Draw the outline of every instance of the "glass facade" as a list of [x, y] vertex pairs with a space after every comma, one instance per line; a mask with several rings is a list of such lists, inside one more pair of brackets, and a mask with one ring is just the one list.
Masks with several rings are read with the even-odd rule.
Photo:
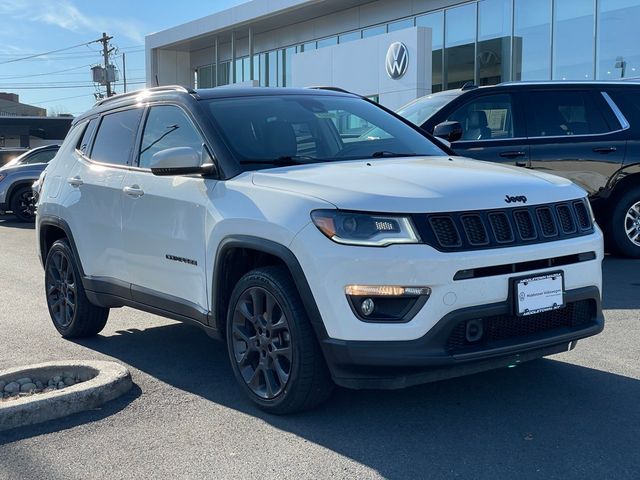
[[295, 54], [418, 26], [432, 28], [432, 88], [434, 92], [458, 88], [470, 81], [478, 85], [489, 85], [511, 80], [603, 80], [640, 77], [640, 4], [640, 0], [474, 0], [446, 8], [370, 26], [357, 30], [342, 32], [330, 37], [310, 39], [306, 42], [267, 52], [257, 52], [252, 59], [248, 56], [236, 59], [234, 66], [228, 61], [219, 62], [218, 66], [206, 65], [197, 68], [193, 75], [199, 88], [230, 84], [234, 71], [236, 83], [250, 80], [250, 66], [253, 61], [254, 76], [261, 86], [290, 86], [292, 58]]

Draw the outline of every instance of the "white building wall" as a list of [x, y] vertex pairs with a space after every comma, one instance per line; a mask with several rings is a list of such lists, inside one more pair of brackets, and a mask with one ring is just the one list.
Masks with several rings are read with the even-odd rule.
[[[160, 85], [181, 85], [189, 87], [193, 87], [193, 78], [191, 74], [190, 63], [190, 52], [171, 50], [166, 50], [162, 49], [157, 51], [157, 83]], [[153, 80], [155, 84], [155, 79], [151, 79]]]
[[[396, 109], [415, 98], [431, 93], [431, 28], [416, 27], [294, 55], [292, 69], [292, 87], [301, 87], [319, 85], [339, 87], [366, 96], [379, 95], [380, 103], [391, 109]], [[388, 76], [385, 65], [386, 56], [390, 45], [395, 42], [402, 42], [408, 49], [409, 61], [406, 73], [400, 79], [393, 79]]]

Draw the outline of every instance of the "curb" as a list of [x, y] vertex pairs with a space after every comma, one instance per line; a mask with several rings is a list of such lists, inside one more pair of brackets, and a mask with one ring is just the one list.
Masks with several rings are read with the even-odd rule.
[[130, 390], [133, 385], [130, 373], [125, 367], [115, 362], [99, 361], [55, 361], [0, 371], [0, 380], [11, 379], [21, 377], [44, 377], [64, 371], [89, 379], [60, 390], [25, 397], [7, 402], [0, 403], [0, 432], [5, 430], [39, 423], [95, 408], [120, 396]]

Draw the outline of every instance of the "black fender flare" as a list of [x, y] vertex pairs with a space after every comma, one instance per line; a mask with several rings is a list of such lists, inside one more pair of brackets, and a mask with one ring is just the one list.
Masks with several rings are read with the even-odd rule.
[[[630, 163], [622, 166], [615, 174], [611, 176], [607, 185], [605, 188], [607, 192], [607, 198], [615, 196], [619, 186], [622, 184], [626, 187], [630, 176], [640, 176], [640, 163]], [[640, 179], [637, 184], [640, 185]]]
[[218, 301], [222, 287], [223, 275], [223, 260], [228, 251], [235, 248], [249, 249], [265, 253], [276, 257], [282, 261], [288, 269], [297, 287], [308, 316], [320, 341], [328, 337], [320, 313], [306, 277], [301, 266], [293, 252], [285, 246], [276, 242], [263, 238], [247, 235], [232, 235], [226, 237], [219, 243], [215, 257], [211, 295], [212, 303], [212, 310], [216, 327], [221, 331], [226, 321], [226, 312], [219, 312]]
[[38, 224], [38, 230], [39, 234], [38, 243], [41, 261], [43, 268], [46, 261], [46, 249], [44, 243], [45, 239], [43, 227], [50, 226], [58, 228], [64, 232], [73, 253], [83, 281], [86, 277], [71, 229], [66, 221], [56, 216], [50, 215], [42, 215], [38, 214], [37, 220]]

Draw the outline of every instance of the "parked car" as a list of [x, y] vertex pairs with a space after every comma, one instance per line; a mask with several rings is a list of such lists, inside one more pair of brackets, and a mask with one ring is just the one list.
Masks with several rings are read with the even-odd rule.
[[588, 192], [599, 224], [604, 227], [605, 236], [612, 250], [627, 257], [640, 258], [640, 84], [628, 82], [513, 82], [487, 87], [467, 86], [460, 90], [446, 91], [422, 97], [399, 109], [398, 113], [429, 132], [452, 142], [452, 148], [460, 155], [551, 173], [570, 179]]
[[[76, 119], [58, 155], [41, 178], [36, 227], [45, 274], [46, 300], [55, 329], [66, 339], [95, 335], [104, 328], [111, 308], [128, 306], [193, 324], [226, 341], [230, 361], [238, 383], [250, 399], [268, 412], [287, 413], [313, 407], [327, 398], [334, 383], [348, 388], [395, 388], [514, 364], [571, 349], [577, 340], [601, 332], [604, 322], [600, 305], [602, 236], [592, 217], [585, 190], [560, 177], [461, 158], [408, 121], [360, 96], [318, 89], [227, 89], [189, 90], [179, 87], [161, 87], [102, 100], [90, 111]], [[354, 138], [338, 125], [371, 125], [384, 133], [378, 138]]]
[[0, 169], [0, 214], [10, 210], [20, 222], [33, 222], [35, 218], [32, 185], [38, 178], [40, 174], [46, 167], [48, 163], [56, 154], [60, 145], [49, 145], [32, 149], [13, 159]]
[[24, 148], [12, 148], [0, 147], [0, 168], [17, 157], [28, 151], [28, 149]]

